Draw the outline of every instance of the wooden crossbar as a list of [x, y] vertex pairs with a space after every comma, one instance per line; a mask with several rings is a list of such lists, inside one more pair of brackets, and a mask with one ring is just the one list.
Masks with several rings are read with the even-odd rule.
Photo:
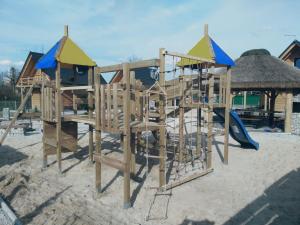
[[[157, 59], [152, 59], [148, 60], [143, 60], [135, 62], [130, 63], [129, 66], [130, 69], [144, 68], [149, 67], [158, 67], [159, 65], [159, 60]], [[96, 74], [103, 73], [118, 71], [122, 70], [123, 69], [123, 65], [121, 64], [115, 64], [117, 65], [113, 65], [101, 67], [97, 67], [95, 68], [95, 72]]]
[[94, 156], [94, 160], [97, 162], [102, 163], [109, 166], [119, 170], [122, 171], [126, 170], [125, 169], [125, 165], [124, 162], [120, 161], [122, 160], [114, 159], [114, 158], [102, 155], [100, 156], [97, 152]]

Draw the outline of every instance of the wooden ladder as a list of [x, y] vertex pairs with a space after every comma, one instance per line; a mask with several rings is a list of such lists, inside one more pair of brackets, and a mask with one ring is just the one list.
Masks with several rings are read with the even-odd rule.
[[33, 83], [28, 91], [20, 105], [17, 110], [13, 118], [6, 129], [4, 134], [3, 135], [0, 140], [0, 146], [2, 145], [6, 137], [15, 123], [20, 113], [23, 109], [25, 105], [25, 104], [27, 101], [33, 90], [33, 88], [35, 84], [36, 83]]

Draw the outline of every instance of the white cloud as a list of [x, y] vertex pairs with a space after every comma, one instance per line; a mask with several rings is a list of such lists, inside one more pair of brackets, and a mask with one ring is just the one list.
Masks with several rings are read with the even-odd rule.
[[12, 61], [11, 60], [3, 59], [5, 60], [0, 60], [0, 65], [5, 66], [13, 64], [12, 63]]
[[14, 66], [15, 67], [18, 69], [22, 69], [20, 68], [24, 65], [24, 61], [14, 61], [7, 59], [2, 59], [4, 60], [0, 60], [0, 72], [3, 71], [8, 71], [10, 67]]

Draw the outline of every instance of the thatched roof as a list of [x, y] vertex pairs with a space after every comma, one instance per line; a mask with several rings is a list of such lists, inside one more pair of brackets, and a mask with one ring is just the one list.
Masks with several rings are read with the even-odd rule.
[[232, 68], [232, 89], [246, 89], [250, 90], [267, 89], [291, 89], [300, 88], [300, 70], [294, 67], [289, 65], [281, 60], [271, 55], [267, 50], [263, 49], [253, 49], [255, 50], [250, 50], [242, 54], [240, 58], [235, 61], [236, 66]]

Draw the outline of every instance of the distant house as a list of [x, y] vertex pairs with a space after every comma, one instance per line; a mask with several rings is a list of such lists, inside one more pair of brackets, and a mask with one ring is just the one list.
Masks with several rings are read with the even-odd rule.
[[[29, 52], [29, 53], [23, 66], [17, 81], [16, 86], [20, 88], [21, 88], [21, 92], [22, 96], [25, 95], [26, 88], [28, 88], [32, 85], [32, 81], [36, 78], [40, 77], [42, 75], [35, 69], [35, 65], [37, 62], [43, 55], [42, 53], [33, 52]], [[31, 105], [32, 109], [35, 109], [40, 110], [40, 100], [41, 102], [40, 90], [39, 88], [35, 88], [32, 93], [31, 100]]]
[[[154, 69], [148, 68], [139, 68], [133, 70], [135, 73], [135, 79], [140, 80], [145, 87], [148, 88], [152, 86], [155, 82], [156, 80], [152, 78], [153, 70]], [[115, 74], [112, 78], [109, 83], [117, 83], [121, 81], [123, 77], [123, 75], [122, 71], [119, 71], [115, 73]], [[102, 84], [102, 81], [101, 82]]]
[[[298, 40], [294, 40], [279, 56], [280, 59], [284, 61], [288, 64], [297, 68], [300, 69], [300, 43]], [[298, 92], [294, 98], [294, 101], [293, 108], [295, 112], [300, 112], [300, 93]], [[281, 98], [277, 99], [280, 100], [280, 99]], [[284, 101], [283, 99], [282, 101]]]
[[284, 61], [290, 65], [294, 66], [300, 69], [300, 43], [298, 40], [294, 40], [280, 55], [279, 58]]
[[[55, 69], [44, 69], [40, 71], [35, 68], [35, 66], [38, 61], [44, 54], [35, 52], [29, 52], [29, 53], [24, 64], [17, 81], [17, 87], [21, 88], [21, 92], [25, 95], [27, 90], [32, 84], [36, 78], [41, 78], [41, 76], [45, 76], [48, 78], [46, 79], [55, 80]], [[62, 80], [61, 84], [65, 86], [78, 85], [87, 85], [88, 81], [88, 67], [82, 66], [75, 66], [74, 64], [74, 68], [61, 68], [61, 76]], [[31, 109], [41, 111], [41, 88], [34, 88], [31, 98]], [[63, 94], [63, 102], [65, 107], [72, 107], [72, 96], [70, 92], [66, 91]], [[101, 83], [106, 85], [106, 82], [101, 75]]]

